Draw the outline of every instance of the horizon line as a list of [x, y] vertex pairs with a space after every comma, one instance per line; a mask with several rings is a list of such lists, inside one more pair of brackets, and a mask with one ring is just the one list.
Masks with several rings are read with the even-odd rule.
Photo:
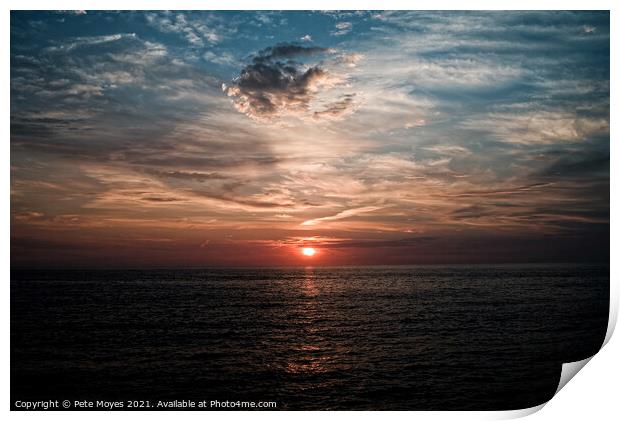
[[453, 266], [498, 266], [539, 265], [587, 265], [610, 266], [612, 261], [577, 261], [569, 262], [565, 261], [509, 262], [470, 263], [464, 262], [442, 263], [422, 263], [400, 264], [360, 264], [326, 265], [264, 265], [260, 266], [252, 265], [243, 265], [233, 266], [229, 265], [217, 266], [161, 266], [139, 267], [135, 266], [123, 267], [68, 267], [64, 268], [58, 267], [43, 267], [37, 268], [15, 267], [10, 267], [9, 271], [120, 271], [127, 270], [138, 271], [161, 270], [177, 270], [181, 271], [185, 270], [244, 269], [325, 269], [348, 268], [371, 268], [388, 267]]

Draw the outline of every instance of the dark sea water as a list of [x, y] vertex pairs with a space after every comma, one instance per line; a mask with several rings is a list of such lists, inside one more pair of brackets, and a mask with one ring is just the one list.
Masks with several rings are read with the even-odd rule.
[[59, 399], [126, 400], [165, 400], [276, 401], [277, 409], [488, 410], [521, 408], [539, 405], [552, 397], [560, 377], [561, 363], [586, 358], [599, 350], [605, 335], [609, 302], [609, 266], [584, 265], [509, 265], [501, 266], [455, 266], [247, 269], [84, 271], [11, 271], [11, 400]]

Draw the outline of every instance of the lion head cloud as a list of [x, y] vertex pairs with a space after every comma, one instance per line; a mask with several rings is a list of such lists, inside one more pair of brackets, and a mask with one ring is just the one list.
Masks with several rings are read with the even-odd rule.
[[288, 43], [281, 43], [260, 51], [251, 58], [251, 62], [244, 67], [230, 85], [223, 84], [222, 89], [232, 100], [237, 110], [258, 121], [269, 121], [289, 116], [319, 118], [326, 115], [332, 118], [346, 115], [355, 108], [354, 98], [356, 93], [341, 91], [347, 88], [350, 68], [334, 50], [316, 46], [304, 46]]

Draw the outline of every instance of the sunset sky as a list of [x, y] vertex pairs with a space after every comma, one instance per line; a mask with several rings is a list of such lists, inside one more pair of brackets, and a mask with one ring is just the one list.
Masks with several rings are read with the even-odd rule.
[[[594, 261], [609, 261], [609, 13], [600, 12], [11, 12], [11, 258], [13, 267], [165, 267]], [[302, 248], [315, 248], [313, 256]]]

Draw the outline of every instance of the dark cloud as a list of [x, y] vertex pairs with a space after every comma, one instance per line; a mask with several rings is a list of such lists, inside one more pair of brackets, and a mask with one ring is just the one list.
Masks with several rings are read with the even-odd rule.
[[[307, 47], [294, 44], [281, 43], [262, 50], [252, 58], [252, 62], [244, 67], [230, 86], [225, 85], [221, 86], [228, 96], [233, 97], [235, 106], [238, 110], [253, 118], [260, 119], [270, 119], [285, 114], [306, 114], [312, 101], [321, 87], [331, 87], [337, 83], [337, 78], [330, 73], [323, 64], [310, 65], [294, 60], [299, 58], [312, 56], [328, 51], [325, 47]], [[342, 101], [337, 103], [333, 106], [341, 108], [351, 104], [351, 98], [347, 97]], [[318, 117], [322, 113], [334, 115], [344, 113], [335, 108], [333, 111], [327, 110], [314, 115]]]
[[541, 189], [552, 185], [552, 183], [546, 182], [542, 182], [540, 183], [534, 183], [526, 185], [522, 185], [509, 188], [505, 189], [490, 189], [471, 191], [467, 191], [451, 195], [451, 197], [456, 197], [460, 198], [467, 197], [474, 197], [497, 196], [508, 196], [533, 191], [531, 190]]
[[[127, 154], [129, 159], [132, 164], [153, 166], [180, 167], [188, 168], [194, 167], [220, 169], [225, 169], [253, 167], [253, 168], [274, 166], [282, 161], [281, 159], [269, 156], [247, 156], [238, 158], [234, 158], [227, 156], [218, 156], [214, 157], [178, 155], [170, 153], [166, 157], [156, 154], [139, 157], [137, 153], [133, 152]], [[188, 172], [172, 171], [159, 174], [175, 178], [189, 178]], [[193, 178], [200, 178], [199, 174]], [[214, 176], [210, 178], [218, 178]], [[201, 177], [205, 179], [209, 177]]]
[[157, 197], [146, 197], [141, 199], [141, 200], [146, 201], [159, 203], [174, 202], [179, 201], [180, 199], [172, 197], [159, 197], [155, 196]]
[[287, 43], [280, 43], [272, 47], [269, 47], [260, 51], [253, 59], [254, 62], [270, 61], [276, 59], [290, 58], [302, 56], [308, 56], [327, 51], [326, 48], [315, 46], [308, 47]]
[[566, 154], [555, 161], [550, 165], [539, 172], [537, 175], [543, 178], [560, 178], [564, 179], [575, 178], [581, 180], [588, 178], [608, 179], [609, 175], [610, 158], [608, 152], [589, 151], [576, 154]]
[[439, 240], [439, 237], [431, 236], [418, 236], [418, 237], [384, 240], [362, 240], [326, 241], [318, 243], [318, 245], [332, 249], [345, 248], [382, 248], [405, 247], [411, 247], [411, 246], [431, 244]]
[[[294, 206], [294, 203], [281, 201], [270, 201], [246, 199], [235, 196], [232, 191], [228, 193], [218, 191], [196, 190], [192, 190], [192, 193], [205, 198], [212, 199], [248, 208], [265, 209], [290, 208]], [[234, 190], [234, 188], [240, 186], [238, 182], [232, 186], [228, 186], [230, 190]]]
[[451, 213], [453, 217], [458, 220], [462, 219], [479, 218], [485, 216], [492, 216], [496, 214], [492, 208], [482, 206], [478, 205], [473, 205], [471, 206], [467, 206], [456, 210]]
[[178, 171], [156, 172], [152, 171], [154, 174], [165, 177], [170, 178], [183, 180], [194, 181], [202, 182], [210, 180], [217, 180], [226, 179], [226, 177], [220, 174], [216, 173], [190, 172]]

